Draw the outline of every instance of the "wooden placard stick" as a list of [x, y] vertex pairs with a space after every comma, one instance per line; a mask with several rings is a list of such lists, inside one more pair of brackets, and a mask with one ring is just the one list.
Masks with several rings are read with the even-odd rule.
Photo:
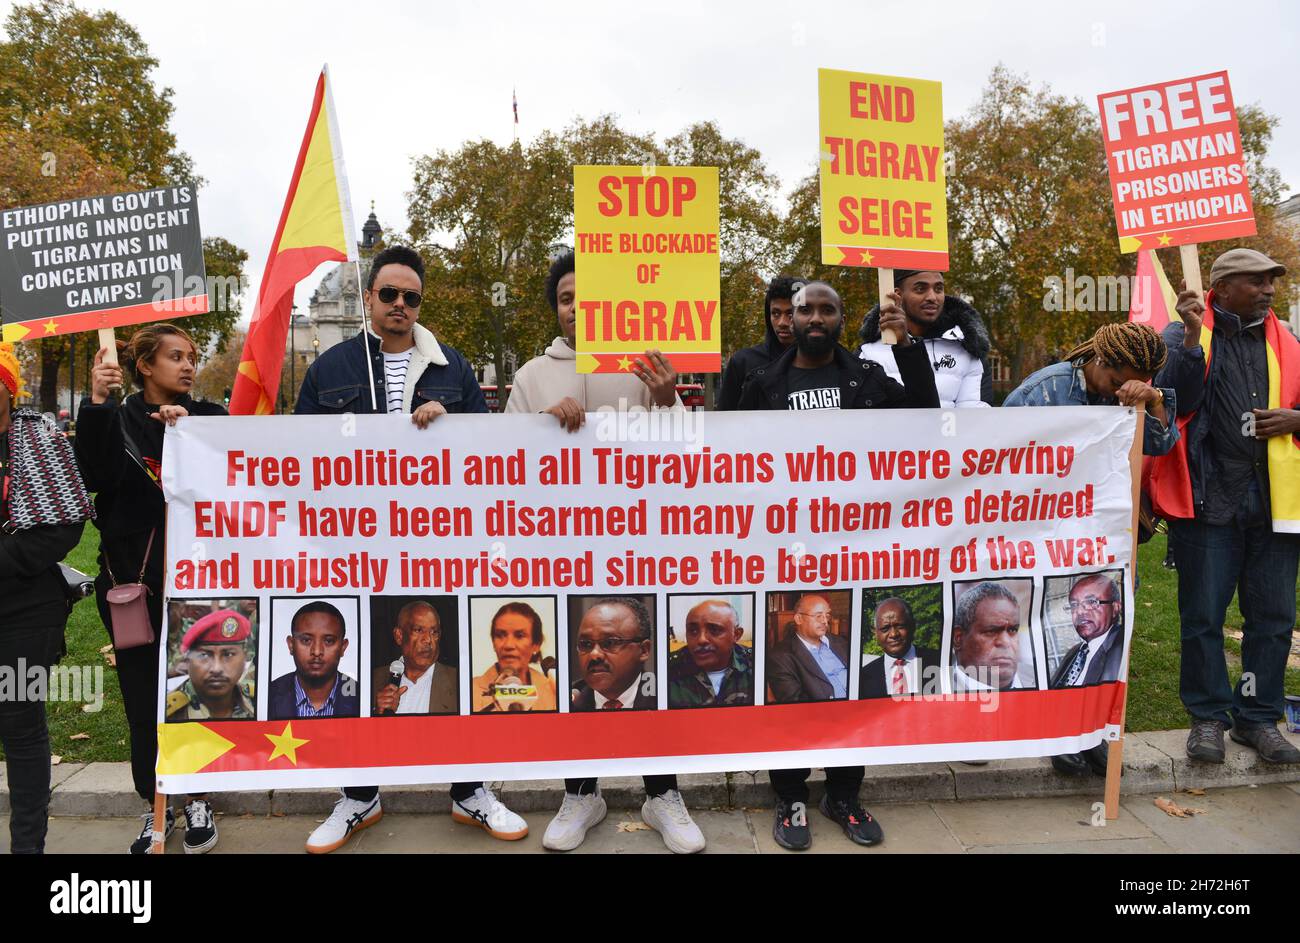
[[[877, 268], [879, 302], [881, 309], [893, 299], [889, 298], [895, 290], [894, 279], [894, 270], [890, 268]], [[890, 345], [897, 345], [901, 340], [893, 329], [884, 329], [881, 333], [881, 338], [884, 343]]]
[[[103, 363], [115, 366], [119, 364], [115, 333], [112, 328], [99, 328], [98, 333], [99, 347], [106, 350]], [[114, 386], [110, 390], [118, 390], [121, 386]]]
[[1197, 243], [1180, 245], [1180, 255], [1183, 277], [1187, 290], [1195, 291], [1203, 300], [1204, 292], [1199, 265], [1198, 248]]
[[[1118, 738], [1108, 742], [1106, 773], [1104, 791], [1105, 819], [1112, 821], [1118, 818], [1128, 691], [1131, 681], [1131, 676], [1125, 680], [1120, 716], [1120, 732]], [[1134, 439], [1129, 455], [1133, 506], [1131, 531], [1133, 551], [1130, 587], [1132, 597], [1136, 602], [1137, 544], [1139, 525], [1145, 410], [1139, 409], [1136, 416], [1137, 421]], [[1137, 614], [1135, 610], [1134, 614], [1135, 632]], [[1129, 668], [1131, 672], [1131, 648]]]

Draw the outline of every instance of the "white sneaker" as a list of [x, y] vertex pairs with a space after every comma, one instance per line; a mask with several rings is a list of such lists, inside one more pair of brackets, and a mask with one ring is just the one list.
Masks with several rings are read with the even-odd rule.
[[571, 851], [582, 844], [589, 829], [603, 821], [607, 813], [607, 805], [598, 788], [592, 794], [576, 795], [566, 791], [560, 808], [547, 827], [543, 840], [543, 848], [555, 851]]
[[379, 796], [369, 801], [352, 800], [344, 794], [336, 803], [331, 815], [313, 831], [306, 844], [306, 852], [314, 854], [323, 854], [331, 852], [345, 844], [353, 834], [374, 824], [382, 818], [383, 814]]
[[660, 833], [666, 846], [675, 854], [690, 854], [704, 850], [706, 843], [703, 834], [691, 817], [679, 791], [672, 789], [660, 796], [648, 797], [642, 807], [641, 814], [643, 821]]
[[498, 800], [490, 789], [480, 786], [473, 795], [463, 801], [452, 800], [451, 815], [455, 822], [481, 827], [494, 838], [510, 841], [525, 838], [528, 833], [528, 825], [524, 819], [510, 810]]

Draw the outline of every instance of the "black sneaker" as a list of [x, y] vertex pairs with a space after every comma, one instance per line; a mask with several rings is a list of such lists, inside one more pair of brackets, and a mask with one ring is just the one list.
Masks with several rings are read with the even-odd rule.
[[1194, 722], [1189, 732], [1186, 748], [1188, 758], [1206, 762], [1223, 763], [1225, 758], [1225, 747], [1223, 734], [1224, 726], [1221, 722], [1212, 720]]
[[1230, 735], [1233, 741], [1255, 748], [1261, 759], [1271, 763], [1288, 764], [1300, 764], [1300, 751], [1285, 738], [1275, 725], [1243, 726], [1239, 723], [1232, 730]]
[[867, 846], [878, 844], [883, 840], [883, 830], [870, 814], [864, 810], [856, 800], [850, 802], [832, 798], [824, 794], [820, 804], [820, 811], [828, 818], [840, 825], [846, 836], [856, 844]]
[[1053, 767], [1057, 772], [1067, 776], [1082, 777], [1089, 776], [1091, 772], [1090, 766], [1083, 753], [1051, 756], [1051, 762]]
[[773, 837], [777, 844], [788, 850], [798, 851], [807, 850], [811, 845], [811, 831], [808, 823], [806, 803], [801, 801], [789, 802], [778, 797], [775, 809], [775, 820], [773, 830]]
[[183, 849], [186, 854], [202, 854], [210, 850], [217, 844], [218, 836], [211, 806], [207, 800], [195, 798], [190, 800], [185, 807], [186, 825], [183, 842]]
[[[143, 826], [138, 837], [131, 844], [129, 850], [131, 854], [149, 854], [152, 846], [154, 825], [153, 811], [150, 811], [142, 816]], [[175, 827], [175, 815], [173, 810], [170, 806], [166, 808], [164, 842], [173, 834]]]

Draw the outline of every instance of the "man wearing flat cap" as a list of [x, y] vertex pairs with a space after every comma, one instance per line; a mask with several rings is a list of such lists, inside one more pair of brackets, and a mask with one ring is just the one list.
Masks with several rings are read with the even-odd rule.
[[[1225, 761], [1224, 730], [1231, 727], [1231, 739], [1254, 748], [1263, 760], [1274, 763], [1300, 763], [1300, 751], [1277, 730], [1284, 703], [1284, 675], [1296, 613], [1296, 588], [1300, 551], [1300, 345], [1271, 310], [1276, 280], [1286, 269], [1256, 250], [1237, 248], [1224, 253], [1212, 264], [1208, 296], [1183, 290], [1176, 304], [1182, 323], [1173, 323], [1163, 332], [1170, 356], [1155, 385], [1175, 388], [1181, 439], [1169, 454], [1153, 460], [1148, 487], [1156, 512], [1169, 519], [1175, 549], [1182, 639], [1180, 697], [1193, 722], [1186, 746], [1190, 758], [1215, 764]], [[1234, 591], [1240, 595], [1243, 618], [1242, 675], [1234, 690], [1230, 685], [1224, 651], [1223, 624]]]
[[166, 721], [173, 722], [204, 720], [235, 720], [255, 718], [255, 694], [252, 681], [240, 683], [246, 667], [245, 641], [252, 635], [249, 619], [235, 610], [223, 609], [205, 615], [196, 620], [181, 639], [181, 651], [186, 654], [189, 677], [181, 686], [166, 696]]

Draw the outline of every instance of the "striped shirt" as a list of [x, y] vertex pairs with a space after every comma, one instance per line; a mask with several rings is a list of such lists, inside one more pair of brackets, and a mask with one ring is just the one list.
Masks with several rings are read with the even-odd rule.
[[385, 379], [387, 394], [387, 413], [403, 413], [403, 401], [408, 369], [412, 358], [414, 347], [403, 352], [396, 354], [384, 353]]
[[340, 685], [343, 679], [343, 674], [336, 675], [335, 683], [321, 708], [316, 710], [303, 689], [295, 671], [294, 680], [294, 692], [296, 713], [299, 718], [326, 717], [333, 717], [336, 703], [340, 690]]

